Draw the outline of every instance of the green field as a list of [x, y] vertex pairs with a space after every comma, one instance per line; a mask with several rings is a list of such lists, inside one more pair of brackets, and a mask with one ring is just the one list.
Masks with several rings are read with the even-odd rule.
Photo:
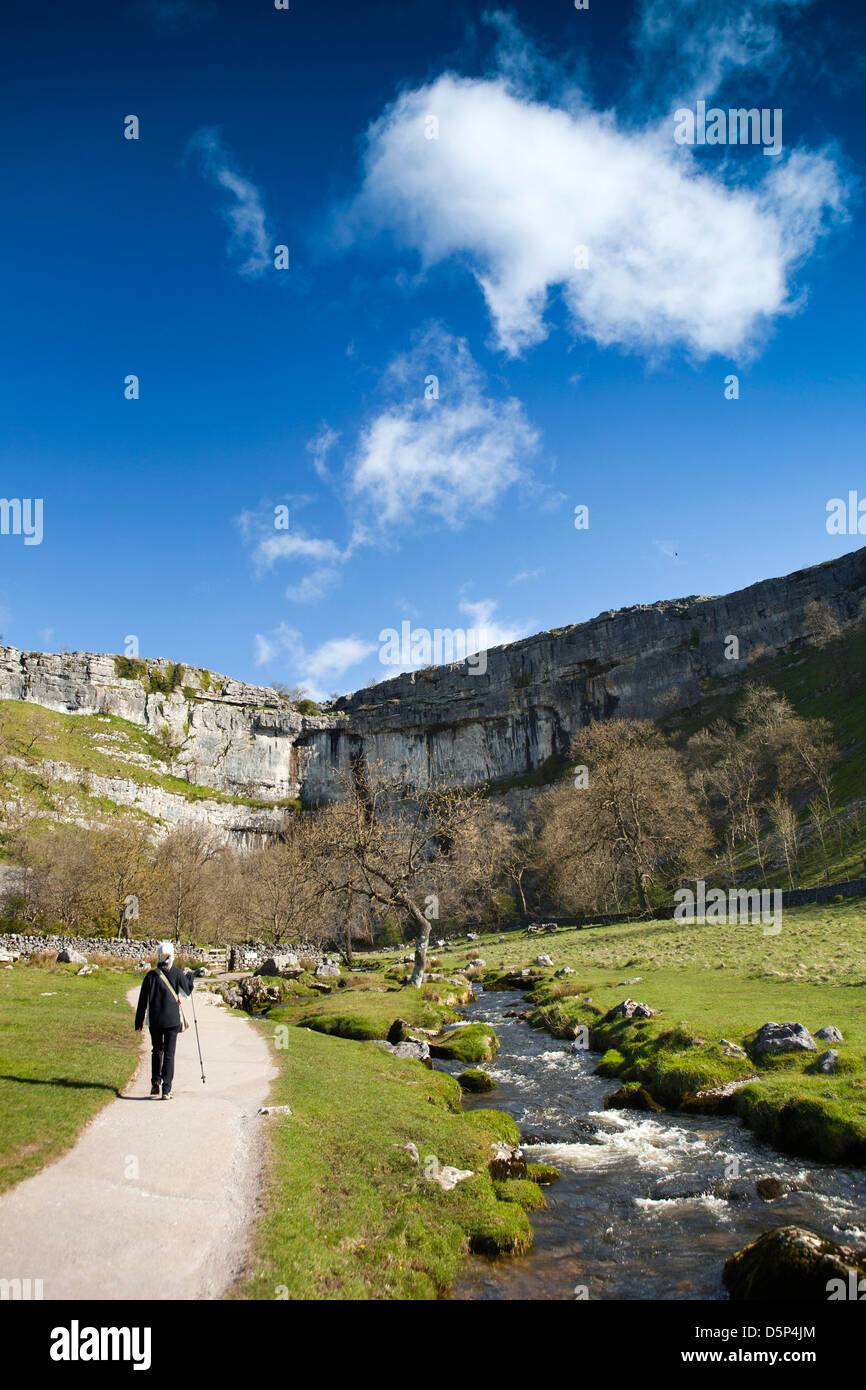
[[92, 975], [76, 977], [76, 966], [59, 964], [42, 966], [19, 964], [0, 974], [0, 1192], [28, 1177], [72, 1147], [82, 1127], [126, 1086], [136, 1067], [139, 1046], [125, 994], [140, 976], [105, 968]]
[[[786, 910], [779, 936], [764, 936], [762, 924], [683, 924], [669, 920], [559, 930], [535, 938], [511, 933], [501, 946], [496, 938], [478, 941], [460, 956], [482, 955], [486, 962], [485, 986], [503, 986], [502, 972], [531, 965], [537, 953], [550, 953], [555, 969], [539, 968], [526, 999], [531, 1024], [571, 1038], [580, 1023], [590, 1029], [592, 1047], [605, 1052], [604, 1074], [644, 1084], [661, 1104], [675, 1109], [693, 1092], [758, 1073], [761, 1082], [742, 1089], [736, 1110], [767, 1141], [792, 1151], [838, 1161], [866, 1163], [866, 899], [846, 903]], [[742, 1060], [727, 1056], [720, 1042], [723, 1038], [749, 1049], [756, 1031], [768, 1021], [803, 1023], [812, 1033], [834, 1023], [844, 1035], [843, 1044], [818, 1043], [819, 1052], [834, 1046], [840, 1055], [837, 1073], [828, 1076], [814, 1071], [815, 1053], [802, 1053]], [[660, 1011], [658, 1018], [636, 1023], [600, 1024], [601, 1015], [628, 996]], [[576, 974], [556, 981], [554, 970], [569, 965]]]
[[[543, 1193], [533, 1181], [494, 1182], [486, 1171], [494, 1138], [518, 1140], [515, 1123], [500, 1112], [481, 1110], [461, 1114], [460, 1089], [455, 1079], [385, 1053], [376, 1046], [293, 1027], [285, 1049], [273, 1049], [280, 1071], [269, 1103], [290, 1105], [292, 1116], [271, 1118], [269, 1178], [248, 1275], [237, 1285], [236, 1296], [259, 1299], [427, 1299], [447, 1289], [471, 1250], [486, 1253], [520, 1253], [528, 1248], [533, 1234], [524, 1208], [543, 1204]], [[428, 1176], [432, 1162], [474, 1172], [448, 1193]], [[401, 1147], [412, 1142], [421, 1160], [417, 1165]], [[259, 1023], [273, 1042], [274, 1023]]]

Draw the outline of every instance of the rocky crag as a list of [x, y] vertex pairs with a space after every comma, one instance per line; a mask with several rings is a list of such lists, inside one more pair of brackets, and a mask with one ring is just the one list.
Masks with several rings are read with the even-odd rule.
[[[408, 782], [423, 781], [430, 770], [462, 784], [500, 783], [540, 769], [549, 758], [567, 753], [573, 734], [593, 717], [657, 715], [666, 702], [693, 705], [709, 689], [740, 680], [756, 656], [792, 652], [808, 638], [810, 604], [821, 603], [841, 625], [862, 615], [866, 594], [865, 547], [834, 560], [721, 597], [692, 597], [604, 612], [594, 619], [489, 650], [484, 673], [462, 662], [401, 675], [336, 701], [319, 715], [302, 715], [273, 690], [185, 666], [171, 689], [171, 662], [143, 661], [134, 676], [111, 654], [47, 654], [0, 647], [0, 699], [29, 702], [66, 715], [114, 716], [146, 729], [171, 750], [170, 773], [193, 787], [214, 789], [215, 798], [201, 800], [120, 777], [91, 777], [94, 793], [137, 808], [165, 823], [190, 818], [208, 821], [234, 840], [252, 840], [274, 827], [288, 798], [322, 802], [339, 793], [339, 779], [356, 755], [403, 769]], [[56, 779], [82, 779], [79, 769], [59, 763], [50, 770]], [[732, 637], [740, 644], [738, 660], [729, 659]], [[241, 797], [256, 805], [237, 805]]]

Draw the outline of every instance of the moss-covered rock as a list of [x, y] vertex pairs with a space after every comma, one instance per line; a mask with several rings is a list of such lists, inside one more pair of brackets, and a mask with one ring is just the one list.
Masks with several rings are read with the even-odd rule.
[[485, 1093], [496, 1089], [497, 1083], [488, 1073], [478, 1068], [471, 1068], [461, 1073], [457, 1079], [462, 1089], [469, 1093]]
[[528, 1179], [511, 1179], [500, 1181], [494, 1181], [494, 1190], [498, 1199], [502, 1201], [515, 1202], [525, 1211], [531, 1211], [543, 1209], [546, 1205], [546, 1199], [540, 1187], [535, 1181]]
[[486, 1024], [474, 1023], [441, 1037], [435, 1043], [431, 1043], [431, 1055], [436, 1058], [462, 1062], [469, 1064], [491, 1061], [499, 1048], [499, 1040], [493, 1028]]
[[645, 1088], [637, 1082], [628, 1082], [618, 1090], [604, 1099], [604, 1109], [623, 1109], [660, 1112], [664, 1109]]
[[723, 1279], [732, 1300], [741, 1301], [769, 1300], [828, 1301], [858, 1297], [857, 1289], [860, 1279], [866, 1280], [866, 1254], [851, 1247], [839, 1245], [802, 1227], [786, 1226], [763, 1234], [759, 1239], [728, 1259], [724, 1268]]
[[539, 1163], [527, 1163], [527, 1175], [530, 1180], [539, 1184], [549, 1184], [561, 1178], [561, 1170], [555, 1165]]
[[494, 1200], [493, 1204], [470, 1221], [468, 1233], [470, 1250], [474, 1253], [491, 1255], [514, 1254], [524, 1254], [531, 1248], [533, 1235], [531, 1225], [525, 1211], [518, 1202]]

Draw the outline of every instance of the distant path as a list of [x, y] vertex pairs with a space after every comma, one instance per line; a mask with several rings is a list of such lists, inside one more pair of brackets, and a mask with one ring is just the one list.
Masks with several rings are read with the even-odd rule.
[[[137, 1072], [122, 1098], [114, 1100], [91, 1122], [70, 1153], [0, 1197], [0, 1277], [42, 1279], [44, 1299], [219, 1299], [241, 1269], [259, 1190], [262, 1120], [255, 1118], [276, 1072], [265, 1040], [247, 1019], [214, 1002], [209, 992], [196, 992], [195, 999], [207, 1082], [202, 1086], [190, 1001], [183, 1001], [191, 1029], [179, 1038], [172, 1100], [150, 1099], [149, 1033]], [[136, 1000], [137, 988], [126, 997]]]

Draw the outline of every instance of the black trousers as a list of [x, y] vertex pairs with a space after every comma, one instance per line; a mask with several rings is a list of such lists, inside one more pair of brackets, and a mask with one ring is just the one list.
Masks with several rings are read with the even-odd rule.
[[152, 1044], [152, 1085], [162, 1085], [164, 1090], [170, 1091], [173, 1083], [176, 1045], [180, 1027], [167, 1028], [150, 1028]]

